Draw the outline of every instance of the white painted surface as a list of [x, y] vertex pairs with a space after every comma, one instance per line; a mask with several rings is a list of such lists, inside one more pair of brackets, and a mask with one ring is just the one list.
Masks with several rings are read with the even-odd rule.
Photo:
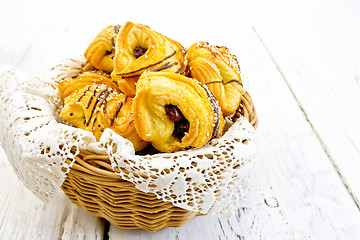
[[[143, 23], [187, 45], [200, 40], [207, 40], [212, 43], [228, 46], [232, 52], [238, 56], [244, 78], [249, 80], [249, 89], [257, 108], [260, 120], [258, 145], [259, 151], [259, 164], [254, 176], [253, 201], [237, 211], [230, 221], [209, 216], [197, 217], [179, 229], [166, 229], [157, 233], [150, 233], [140, 230], [124, 230], [110, 226], [109, 239], [360, 239], [360, 212], [354, 201], [360, 198], [359, 172], [360, 168], [360, 129], [357, 124], [360, 119], [360, 64], [359, 57], [360, 23], [358, 15], [359, 3], [355, 1], [319, 1], [292, 2], [282, 1], [256, 1], [247, 4], [236, 1], [213, 2], [187, 1], [177, 5], [168, 1], [156, 1], [117, 3], [88, 1], [84, 4], [75, 2], [22, 1], [0, 2], [0, 8], [5, 9], [0, 18], [0, 64], [5, 63], [23, 68], [31, 73], [39, 73], [67, 57], [81, 54], [98, 31], [105, 26], [130, 20]], [[17, 179], [1, 150], [0, 153], [0, 239], [102, 239], [104, 234], [104, 223], [73, 205], [61, 194], [46, 205], [35, 198]], [[116, 8], [120, 13], [113, 13]]]
[[0, 188], [0, 239], [37, 239], [41, 240], [56, 239], [91, 239], [98, 240], [103, 239], [104, 229], [103, 224], [103, 220], [88, 214], [84, 210], [79, 208], [71, 203], [64, 194], [59, 194], [47, 204], [38, 199], [30, 192], [23, 185], [17, 178], [6, 158], [2, 149], [0, 149], [0, 181], [1, 183]]
[[[348, 29], [341, 29], [337, 32], [329, 32], [325, 29], [303, 28], [297, 28], [290, 33], [273, 27], [272, 31], [263, 26], [258, 26], [256, 31], [276, 63], [285, 80], [295, 95], [299, 104], [307, 116], [333, 163], [338, 169], [344, 182], [349, 186], [360, 208], [360, 176], [359, 172], [360, 166], [360, 84], [359, 80], [360, 72], [360, 61], [355, 59], [360, 55], [360, 45], [354, 43], [360, 41], [360, 32], [352, 28]], [[304, 37], [311, 34], [312, 38]], [[336, 44], [339, 40], [343, 44]]]

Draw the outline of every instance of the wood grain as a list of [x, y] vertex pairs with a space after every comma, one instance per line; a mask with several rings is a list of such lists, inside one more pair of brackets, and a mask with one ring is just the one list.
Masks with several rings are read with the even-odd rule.
[[[260, 195], [254, 198], [254, 204], [239, 210], [236, 216], [229, 221], [222, 220], [209, 216], [198, 218], [179, 229], [166, 229], [154, 235], [143, 231], [135, 231], [122, 230], [111, 227], [110, 236], [115, 239], [121, 236], [130, 239], [157, 239], [162, 239], [168, 236], [176, 236], [180, 239], [212, 238], [227, 239], [273, 239], [275, 235], [280, 239], [304, 239], [308, 238], [321, 239], [355, 239], [360, 237], [360, 233], [353, 223], [360, 220], [360, 215], [354, 202], [330, 161], [320, 142], [291, 92], [288, 88], [276, 66], [256, 34], [249, 28], [241, 28], [242, 38], [235, 44], [228, 47], [238, 53], [243, 74], [250, 82], [249, 89], [254, 98], [260, 116], [259, 139], [259, 169], [256, 173], [256, 179], [262, 179], [261, 188], [256, 189]], [[192, 235], [196, 228], [197, 234]]]
[[[258, 164], [253, 177], [252, 190], [249, 194], [251, 201], [245, 202], [230, 220], [209, 216], [197, 217], [179, 229], [166, 229], [155, 234], [140, 230], [124, 230], [110, 226], [109, 232], [104, 233], [104, 222], [71, 204], [61, 193], [47, 205], [39, 201], [19, 182], [2, 151], [0, 152], [0, 239], [102, 239], [105, 235], [112, 239], [360, 239], [360, 213], [355, 203], [360, 199], [359, 163], [360, 130], [357, 125], [360, 119], [360, 66], [358, 62], [360, 33], [356, 3], [348, 1], [303, 1], [289, 4], [284, 1], [241, 3], [230, 1], [226, 4], [208, 4], [207, 11], [199, 12], [202, 3], [186, 1], [177, 9], [185, 14], [182, 19], [174, 19], [173, 5], [169, 3], [163, 4], [163, 14], [146, 15], [150, 10], [154, 12], [158, 5], [145, 2], [134, 20], [145, 23], [188, 46], [196, 41], [207, 40], [211, 43], [227, 46], [239, 58], [243, 78], [249, 81], [249, 89], [257, 108], [260, 120], [258, 135]], [[14, 1], [5, 6], [0, 2], [1, 9], [7, 9], [0, 17], [0, 31], [6, 33], [6, 38], [0, 38], [0, 64], [7, 63], [36, 74], [50, 68], [65, 58], [81, 54], [101, 27], [132, 20], [132, 11], [122, 11], [123, 15], [109, 14], [108, 7], [102, 11], [90, 4], [71, 3], [50, 5], [37, 0], [29, 4], [19, 1]], [[71, 18], [64, 19], [63, 12], [69, 11], [69, 5], [74, 13]], [[130, 3], [120, 3], [124, 9], [130, 9]], [[46, 11], [37, 8], [40, 2]], [[255, 32], [250, 26], [249, 21], [254, 25]], [[17, 5], [25, 6], [18, 9]]]
[[[65, 195], [61, 192], [48, 203], [44, 203], [38, 199], [19, 181], [5, 155], [3, 150], [0, 146], [0, 205], [2, 206], [0, 212], [0, 239], [92, 239], [103, 239], [104, 233], [104, 221], [96, 217], [90, 215], [82, 209], [74, 205], [67, 199]], [[66, 27], [55, 29], [49, 26], [45, 26], [40, 28], [25, 29], [21, 32], [27, 36], [27, 40], [20, 38], [16, 34], [7, 41], [0, 41], [0, 63], [6, 63], [24, 69], [29, 73], [34, 74], [39, 74], [56, 64], [67, 56], [71, 55], [72, 51], [76, 52], [71, 47], [79, 48], [70, 41], [66, 42], [67, 37], [66, 32]], [[57, 54], [50, 50], [52, 45], [48, 43], [67, 45], [64, 51], [59, 51]], [[75, 43], [82, 43], [79, 40]]]
[[[266, 27], [260, 27], [256, 29], [264, 45], [272, 55], [272, 60], [277, 62], [277, 68], [281, 71], [282, 77], [288, 85], [313, 129], [326, 153], [360, 209], [360, 177], [359, 173], [360, 165], [360, 129], [359, 125], [360, 119], [360, 85], [357, 79], [360, 74], [360, 62], [353, 61], [360, 53], [360, 48], [358, 44], [350, 44], [360, 37], [355, 35], [359, 32], [352, 28], [346, 29], [339, 29], [340, 34], [323, 30], [297, 28], [290, 33], [283, 34], [286, 30], [273, 29], [270, 33]], [[311, 34], [311, 39], [303, 37]], [[291, 49], [291, 55], [288, 54]]]
[[0, 148], [0, 180], [1, 184], [0, 193], [0, 239], [45, 239], [94, 239], [98, 240], [103, 239], [104, 222], [96, 217], [91, 216], [81, 209], [71, 203], [62, 192], [54, 198], [47, 204], [38, 199], [27, 189], [23, 185], [18, 179], [11, 167], [4, 154], [3, 149]]
[[[258, 107], [259, 116], [263, 123], [259, 130], [259, 152], [268, 168], [269, 182], [275, 192], [286, 219], [295, 229], [294, 233], [302, 233], [315, 239], [325, 238], [332, 239], [354, 239], [359, 238], [359, 232], [357, 228], [352, 226], [354, 221], [358, 221], [360, 216], [355, 204], [346, 188], [342, 183], [327, 154], [322, 148], [321, 143], [307, 120], [293, 95], [286, 84], [268, 52], [254, 33], [249, 39], [239, 46], [253, 46], [250, 48], [242, 47], [243, 65], [243, 70], [252, 82], [251, 88]], [[345, 218], [340, 216], [346, 211]]]

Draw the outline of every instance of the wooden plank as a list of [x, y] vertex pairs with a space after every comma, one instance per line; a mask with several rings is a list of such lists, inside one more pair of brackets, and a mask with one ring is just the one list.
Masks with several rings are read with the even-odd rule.
[[[42, 38], [36, 37], [27, 43], [32, 47], [23, 47], [27, 50], [25, 55], [16, 54], [16, 58], [12, 62], [22, 68], [34, 73], [43, 71], [55, 64], [63, 58], [75, 55], [79, 50], [84, 48], [95, 34], [90, 33], [95, 29], [90, 30], [86, 28], [79, 28], [73, 27], [69, 28], [57, 26], [56, 28], [48, 26], [37, 30], [38, 32], [36, 35], [44, 36]], [[194, 219], [195, 223], [201, 219], [205, 218], [205, 224], [202, 225], [203, 230], [207, 233], [207, 237], [211, 238], [214, 236], [219, 235], [225, 238], [223, 227], [226, 227], [228, 224], [226, 220], [219, 220], [213, 217], [202, 217], [197, 219]], [[56, 45], [62, 43], [64, 50], [55, 53], [51, 56], [47, 54], [47, 47], [50, 39], [56, 39], [51, 42]], [[179, 233], [182, 236], [195, 236], [197, 231], [194, 227]], [[263, 198], [255, 204], [259, 204], [259, 214], [262, 212], [268, 212], [264, 209], [270, 208], [262, 203]], [[243, 224], [240, 226], [258, 226], [254, 223], [252, 218], [248, 219], [243, 217], [241, 221], [247, 220], [247, 224]], [[70, 43], [65, 40], [70, 36], [77, 39], [76, 43]], [[239, 210], [238, 216], [245, 214], [246, 210]], [[209, 224], [214, 227], [212, 231], [207, 231], [208, 225]], [[239, 234], [239, 230], [235, 227], [233, 235]], [[11, 45], [9, 52], [15, 51], [15, 47]], [[42, 56], [42, 59], [35, 61], [32, 59], [39, 59], [35, 56]], [[114, 230], [113, 228], [110, 237], [114, 237]], [[282, 214], [276, 210], [280, 218], [282, 218]], [[254, 210], [249, 214], [253, 217]], [[82, 44], [81, 41], [86, 41], [86, 44]], [[128, 237], [135, 237], [135, 235], [127, 236]], [[246, 231], [252, 232], [251, 229]], [[13, 216], [9, 216], [10, 220]], [[72, 232], [76, 232], [75, 228]], [[273, 219], [275, 214], [272, 214]], [[272, 208], [270, 211], [274, 211]], [[268, 231], [269, 234], [272, 231]], [[278, 224], [279, 221], [275, 222]], [[8, 225], [7, 227], [11, 229]]]
[[91, 216], [82, 209], [71, 203], [62, 192], [54, 198], [47, 204], [36, 198], [18, 179], [8, 161], [4, 153], [2, 148], [0, 148], [0, 180], [1, 184], [0, 193], [0, 239], [54, 239], [103, 239], [103, 235], [104, 225], [103, 221], [96, 217]]
[[[355, 223], [360, 221], [360, 214], [354, 202], [329, 160], [328, 156], [310, 125], [306, 120], [294, 97], [261, 42], [250, 28], [239, 27], [234, 31], [234, 26], [225, 27], [215, 33], [211, 31], [211, 26], [197, 26], [203, 32], [211, 33], [204, 39], [217, 39], [216, 44], [226, 44], [239, 58], [243, 74], [250, 82], [250, 90], [258, 110], [260, 120], [259, 135], [259, 168], [256, 172], [256, 179], [260, 179], [260, 197], [254, 199], [254, 204], [238, 211], [235, 217], [227, 221], [208, 216], [194, 219], [180, 229], [167, 229], [155, 234], [142, 231], [133, 231], [118, 229], [111, 225], [109, 234], [111, 240], [124, 237], [128, 239], [163, 239], [175, 236], [179, 239], [203, 239], [207, 238], [232, 239], [305, 239], [309, 238], [318, 239], [355, 239], [360, 238], [360, 232]], [[231, 29], [235, 40], [229, 40], [224, 33]], [[271, 207], [264, 207], [265, 200]], [[195, 32], [193, 38], [199, 37]]]
[[[103, 220], [90, 215], [84, 210], [76, 206], [69, 201], [65, 195], [61, 192], [48, 203], [46, 204], [39, 200], [28, 190], [24, 186], [18, 179], [8, 161], [2, 148], [0, 146], [0, 205], [2, 206], [0, 210], [0, 239], [103, 239], [104, 233], [104, 224]], [[57, 54], [43, 46], [52, 47], [44, 43], [52, 37], [57, 37], [57, 40], [51, 42], [58, 44], [64, 44], [64, 30], [59, 32], [51, 32], [49, 27], [43, 28], [25, 29], [21, 32], [27, 36], [26, 41], [19, 39], [14, 36], [6, 41], [0, 41], [0, 63], [7, 63], [25, 69], [30, 73], [34, 74], [39, 73], [51, 67], [64, 58], [61, 54], [69, 54], [66, 50]], [[69, 40], [67, 44], [74, 46]], [[50, 32], [50, 36], [45, 34]], [[64, 47], [70, 51], [72, 49]]]
[[[358, 239], [360, 232], [353, 223], [359, 220], [359, 213], [347, 190], [341, 182], [326, 153], [322, 148], [321, 144], [310, 125], [306, 120], [301, 110], [278, 70], [256, 35], [252, 33], [252, 37], [242, 44], [239, 44], [243, 59], [243, 70], [252, 82], [253, 96], [257, 105], [259, 114], [263, 124], [260, 130], [259, 152], [268, 168], [269, 183], [276, 193], [285, 217], [296, 229], [294, 233], [304, 234], [315, 239]], [[316, 48], [311, 51], [316, 52]]]
[[357, 59], [360, 53], [360, 47], [357, 43], [360, 39], [360, 29], [344, 23], [346, 27], [329, 30], [336, 23], [330, 22], [322, 28], [312, 27], [303, 28], [301, 27], [293, 28], [290, 33], [285, 29], [269, 29], [263, 25], [256, 26], [256, 31], [271, 53], [273, 59], [282, 73], [284, 79], [296, 97], [299, 104], [323, 146], [331, 161], [349, 190], [360, 209], [360, 176], [359, 172], [360, 166], [360, 86], [359, 81], [360, 77], [360, 63]]
[[291, 232], [280, 208], [277, 207], [277, 201], [272, 190], [263, 185], [260, 188], [259, 183], [263, 182], [259, 177], [254, 177], [256, 184], [253, 185], [254, 189], [251, 193], [253, 201], [248, 202], [235, 212], [234, 217], [229, 220], [219, 218], [212, 216], [201, 216], [193, 219], [180, 228], [167, 228], [159, 232], [152, 233], [142, 230], [128, 230], [118, 228], [110, 224], [109, 239], [149, 240], [152, 239], [258, 239], [262, 236], [266, 239], [273, 239], [274, 236], [280, 236], [286, 239], [290, 239], [292, 232]]
[[[110, 226], [109, 239], [117, 239], [121, 237], [149, 239], [163, 239], [176, 236], [191, 239], [199, 238], [248, 239], [283, 239], [300, 238], [355, 239], [360, 237], [355, 224], [360, 220], [358, 211], [352, 200], [329, 161], [320, 143], [305, 118], [276, 68], [256, 36], [248, 29], [231, 25], [225, 25], [217, 31], [213, 31], [212, 26], [198, 24], [196, 28], [191, 24], [186, 22], [184, 29], [190, 29], [187, 36], [180, 37], [187, 40], [186, 44], [205, 39], [215, 43], [227, 45], [239, 58], [244, 74], [250, 81], [250, 91], [256, 104], [261, 122], [259, 130], [259, 169], [256, 173], [255, 179], [259, 182], [260, 190], [256, 191], [261, 196], [253, 197], [255, 201], [237, 212], [234, 218], [229, 221], [207, 216], [194, 219], [183, 227], [178, 229], [167, 229], [158, 233], [148, 233], [140, 230], [134, 231], [121, 230]], [[58, 28], [57, 32], [47, 31], [45, 27], [41, 32], [49, 34], [42, 40], [32, 42], [30, 51], [21, 62], [23, 67], [32, 71], [39, 71], [47, 68], [46, 63], [50, 67], [52, 62], [63, 56], [73, 56], [70, 50], [80, 51], [81, 41], [86, 42], [85, 36], [81, 37], [81, 31], [75, 27], [69, 27], [66, 32]], [[54, 38], [52, 44], [62, 47], [62, 53], [56, 52], [47, 55], [44, 46], [48, 46], [48, 39], [59, 35], [59, 39]], [[7, 231], [15, 231], [16, 225], [9, 223]], [[78, 41], [65, 43], [69, 35]], [[172, 26], [163, 24], [161, 28], [165, 32]], [[7, 211], [16, 211], [16, 207], [12, 204]], [[36, 54], [45, 57], [34, 62]], [[2, 213], [6, 216], [6, 221], [13, 216], [8, 213]], [[10, 197], [12, 201], [22, 197], [17, 196]], [[40, 230], [37, 225], [31, 227], [36, 230]], [[272, 207], [267, 206], [265, 200]], [[230, 31], [232, 39], [228, 36]]]

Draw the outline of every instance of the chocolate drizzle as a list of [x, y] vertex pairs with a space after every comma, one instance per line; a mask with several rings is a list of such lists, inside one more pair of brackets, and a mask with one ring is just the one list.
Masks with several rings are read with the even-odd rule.
[[141, 73], [138, 74], [137, 74], [126, 76], [121, 76], [124, 78], [129, 78], [136, 77], [140, 77], [141, 75]]
[[[111, 48], [110, 50], [106, 50], [106, 55], [109, 55], [113, 53], [115, 48], [115, 40], [113, 35], [111, 38]], [[120, 26], [118, 25], [114, 25], [114, 28], [115, 34], [118, 34], [120, 29]], [[114, 56], [111, 56], [111, 58], [112, 60]]]
[[85, 93], [91, 90], [89, 89], [93, 86], [90, 85], [88, 89], [84, 91], [82, 95], [81, 95], [77, 101], [77, 102], [81, 102], [80, 101], [82, 98], [83, 97], [87, 94]]
[[107, 98], [111, 92], [108, 90], [108, 88], [104, 90], [105, 92], [104, 96], [103, 97], [103, 98], [99, 104], [99, 109], [104, 103], [103, 111], [104, 115], [106, 113], [107, 99]]
[[[106, 107], [107, 109], [107, 99], [112, 92], [114, 92], [114, 90], [113, 90], [108, 87], [102, 90], [96, 95], [98, 88], [101, 85], [97, 85], [94, 90], [93, 94], [91, 95], [86, 107], [87, 110], [90, 107], [94, 97], [96, 98], [96, 100], [92, 107], [91, 113], [89, 118], [87, 121], [85, 117], [84, 123], [88, 127], [94, 114], [94, 112], [97, 107], [100, 108], [103, 106], [103, 113], [106, 114], [107, 112]], [[120, 101], [116, 110], [115, 114], [112, 118], [110, 122], [110, 126], [112, 126], [120, 111], [123, 104], [123, 103], [127, 101], [128, 97], [129, 96], [125, 95], [123, 101]], [[83, 96], [85, 95], [87, 91], [89, 91], [92, 86], [95, 86], [93, 85], [92, 85], [84, 92]], [[94, 119], [93, 123], [93, 127], [94, 127], [97, 117], [97, 115]], [[80, 101], [82, 96], [81, 96], [78, 101]], [[99, 111], [98, 109], [96, 113], [100, 112]]]
[[173, 53], [165, 57], [161, 60], [152, 64], [149, 64], [149, 65], [138, 69], [130, 72], [124, 73], [118, 73], [116, 74], [124, 77], [122, 78], [128, 78], [142, 75], [140, 74], [132, 75], [128, 76], [124, 76], [127, 75], [139, 72], [140, 71], [144, 70], [157, 65], [161, 63], [175, 55], [176, 51], [173, 52]]
[[[96, 100], [92, 108], [90, 116], [88, 120], [85, 119], [84, 124], [86, 124], [88, 127], [93, 116], [95, 110], [97, 106], [97, 104], [100, 109], [102, 105], [104, 105], [103, 110], [104, 114], [106, 113], [107, 101], [107, 97], [111, 94], [111, 90], [107, 87], [106, 88], [102, 90], [96, 95], [99, 85], [97, 85], [94, 90], [94, 92], [91, 96], [86, 107], [87, 110], [91, 105], [93, 98], [96, 97]], [[93, 122], [93, 126], [95, 124], [97, 117], [98, 116], [96, 116]], [[99, 111], [95, 112], [98, 113]], [[101, 99], [101, 101], [99, 100]], [[100, 104], [99, 102], [100, 101]]]
[[118, 34], [120, 30], [120, 25], [114, 25], [114, 30], [116, 34]]
[[97, 115], [94, 119], [93, 124], [93, 129], [95, 126], [96, 121], [97, 119]]
[[187, 71], [188, 67], [186, 65], [184, 69], [181, 69], [181, 66], [175, 73], [177, 74], [181, 74], [182, 75]]
[[112, 53], [115, 47], [114, 37], [111, 37], [111, 50], [110, 50]]
[[[106, 51], [105, 55], [109, 55], [113, 53], [115, 48], [115, 43], [114, 36], [112, 36], [111, 39], [111, 46], [110, 50], [106, 50]], [[111, 56], [111, 58], [112, 60], [114, 56]]]
[[215, 123], [214, 130], [213, 128], [212, 138], [217, 138], [218, 136], [220, 125], [220, 112], [218, 104], [218, 102], [215, 96], [206, 86], [199, 82], [200, 86], [204, 89], [209, 99], [215, 116], [214, 117], [216, 122]]
[[242, 86], [244, 85], [239, 81], [240, 80], [234, 79], [232, 80], [231, 80], [225, 83], [226, 84], [228, 84], [232, 82], [235, 82]]
[[204, 84], [207, 85], [217, 83], [223, 83], [223, 81], [211, 81], [213, 82], [208, 82]]
[[222, 81], [214, 81], [206, 83], [206, 85], [212, 84], [215, 83], [223, 83], [224, 85], [228, 84], [232, 82], [235, 82], [242, 86], [244, 85], [239, 81], [240, 80], [234, 79], [232, 80], [231, 80], [225, 83]]
[[105, 55], [109, 55], [112, 54], [115, 48], [114, 37], [111, 37], [111, 49], [110, 50], [106, 50], [106, 51]]
[[104, 98], [105, 102], [104, 104], [103, 113], [106, 114], [107, 101], [106, 98]]
[[100, 70], [93, 70], [86, 73], [90, 73], [99, 75], [107, 77], [107, 78], [111, 78], [110, 74], [104, 72]]
[[175, 65], [178, 65], [178, 62], [173, 62], [175, 63], [170, 64], [170, 62], [166, 62], [166, 63], [158, 68], [152, 70], [152, 72], [156, 72], [164, 70], [170, 68]]
[[[89, 118], [87, 122], [85, 122], [87, 127], [88, 126], [89, 126], [91, 120], [96, 107], [98, 102], [99, 102], [100, 96], [104, 94], [107, 90], [108, 89], [103, 89], [105, 90], [101, 90], [99, 94], [96, 96], [96, 100], [91, 111], [90, 117]], [[92, 96], [94, 96], [93, 94]]]
[[112, 126], [120, 111], [123, 104], [123, 103], [121, 100], [119, 103], [115, 114], [112, 118], [110, 122], [110, 126]]
[[96, 95], [96, 90], [97, 90], [99, 86], [96, 86], [94, 90], [93, 96], [92, 94], [91, 96], [86, 107], [87, 110], [90, 106], [92, 101], [92, 100]]

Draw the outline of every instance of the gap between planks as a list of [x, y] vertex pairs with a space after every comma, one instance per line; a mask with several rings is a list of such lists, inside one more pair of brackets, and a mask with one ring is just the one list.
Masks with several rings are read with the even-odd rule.
[[336, 162], [335, 160], [330, 153], [330, 152], [327, 146], [318, 131], [309, 118], [304, 108], [291, 86], [285, 75], [278, 64], [264, 41], [253, 25], [252, 29], [266, 51], [274, 65], [290, 91], [295, 100], [305, 117], [310, 126], [314, 132], [322, 147], [329, 160], [333, 166], [335, 170], [339, 176], [342, 182], [351, 196], [357, 207], [360, 212], [360, 203], [359, 199], [355, 196], [350, 186]]
[[107, 219], [105, 219], [104, 217], [103, 221], [104, 219], [104, 227], [103, 240], [109, 240], [110, 223]]

